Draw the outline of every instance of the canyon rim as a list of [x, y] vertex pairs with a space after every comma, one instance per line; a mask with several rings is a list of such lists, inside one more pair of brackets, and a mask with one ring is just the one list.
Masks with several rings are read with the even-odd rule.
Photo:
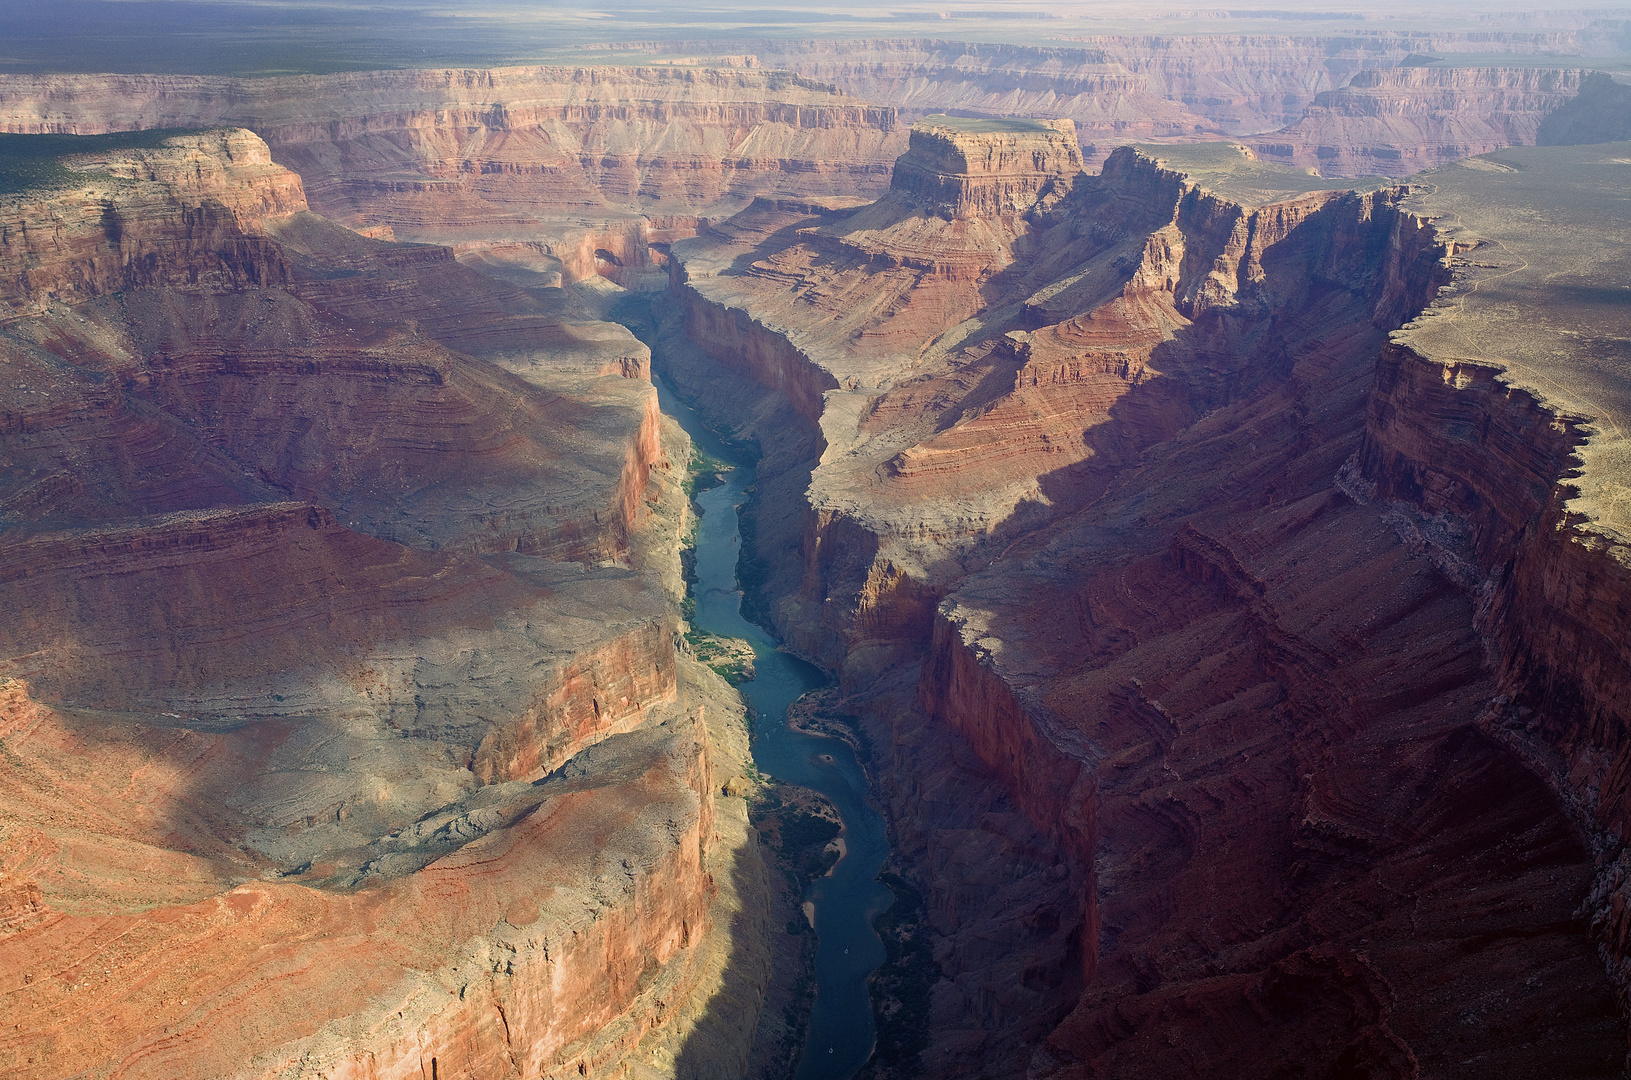
[[0, 1073], [34, 1080], [592, 1078], [1626, 1077], [1631, 1052], [1631, 448], [1631, 7], [1172, 11], [1139, 4], [549, 10], [495, 3], [411, 8], [78, 0], [57, 10], [6, 3], [0, 112]]

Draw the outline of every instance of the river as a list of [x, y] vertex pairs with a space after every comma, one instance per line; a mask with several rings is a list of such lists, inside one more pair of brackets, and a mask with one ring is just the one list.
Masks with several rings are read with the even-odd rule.
[[830, 800], [842, 817], [845, 853], [828, 875], [816, 881], [806, 899], [812, 902], [819, 945], [815, 962], [816, 996], [797, 1080], [848, 1080], [871, 1056], [875, 1034], [867, 977], [886, 957], [871, 921], [894, 900], [890, 890], [875, 879], [889, 852], [883, 818], [867, 804], [867, 779], [850, 745], [840, 740], [806, 734], [787, 725], [787, 708], [799, 697], [828, 683], [819, 669], [781, 650], [763, 628], [743, 618], [736, 571], [741, 545], [737, 512], [756, 477], [752, 462], [716, 435], [655, 376], [662, 410], [679, 422], [703, 452], [733, 466], [723, 483], [696, 496], [702, 511], [696, 545], [695, 625], [708, 633], [749, 640], [756, 655], [756, 678], [739, 687], [758, 715], [752, 747], [756, 766], [762, 774], [815, 790]]

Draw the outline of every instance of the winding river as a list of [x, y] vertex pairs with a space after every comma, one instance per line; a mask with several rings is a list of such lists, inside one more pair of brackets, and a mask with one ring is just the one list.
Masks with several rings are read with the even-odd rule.
[[738, 450], [723, 442], [655, 376], [661, 409], [680, 423], [702, 451], [733, 466], [722, 484], [697, 495], [702, 510], [696, 546], [695, 624], [705, 632], [749, 640], [756, 655], [756, 678], [740, 688], [757, 713], [753, 754], [760, 773], [820, 792], [836, 807], [842, 817], [845, 853], [827, 876], [817, 880], [806, 899], [812, 902], [819, 945], [815, 963], [816, 996], [797, 1080], [848, 1080], [870, 1057], [876, 1036], [866, 977], [884, 960], [884, 950], [871, 921], [894, 900], [888, 888], [875, 880], [889, 851], [883, 819], [866, 803], [867, 779], [850, 746], [843, 741], [799, 732], [786, 723], [787, 708], [802, 695], [827, 683], [817, 668], [780, 650], [764, 629], [742, 617], [736, 571], [741, 544], [737, 512], [755, 478], [754, 468]]

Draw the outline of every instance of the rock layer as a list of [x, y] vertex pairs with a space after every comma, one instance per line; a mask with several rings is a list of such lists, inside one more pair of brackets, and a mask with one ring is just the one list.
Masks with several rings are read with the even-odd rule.
[[1047, 193], [1067, 186], [1082, 169], [1073, 126], [1068, 120], [1029, 124], [1021, 121], [960, 121], [946, 116], [912, 126], [910, 150], [898, 162], [891, 190], [904, 192], [953, 217], [977, 217], [1025, 212]]
[[[1271, 132], [1290, 126], [1293, 136], [1272, 141], [1294, 145], [1299, 165], [1326, 168], [1339, 158], [1360, 171], [1328, 175], [1401, 175], [1471, 152], [1483, 152], [1511, 142], [1490, 141], [1533, 133], [1534, 112], [1562, 100], [1524, 82], [1566, 80], [1576, 73], [1506, 70], [1498, 77], [1399, 64], [1432, 56], [1454, 63], [1457, 54], [1610, 56], [1615, 24], [1607, 20], [1571, 34], [1509, 31], [1373, 32], [1354, 36], [1249, 34], [1097, 35], [1036, 45], [916, 39], [782, 42], [744, 41], [731, 47], [757, 55], [763, 63], [835, 85], [857, 97], [897, 106], [906, 120], [941, 112], [990, 117], [1070, 118], [1075, 124], [1089, 164], [1096, 164], [1126, 142], [1185, 141]], [[1459, 98], [1448, 98], [1436, 79], [1457, 83]], [[698, 44], [677, 43], [676, 52], [696, 51]], [[1504, 92], [1490, 85], [1491, 78], [1509, 84]], [[1337, 151], [1320, 159], [1318, 146]], [[1405, 161], [1408, 150], [1424, 156]]]
[[[18, 222], [56, 218], [64, 244], [5, 230], [6, 466], [0, 473], [0, 588], [11, 611], [3, 702], [12, 829], [0, 837], [0, 926], [30, 1012], [0, 1043], [16, 1070], [80, 1055], [155, 1075], [305, 1069], [359, 1076], [469, 1070], [497, 1076], [678, 1068], [670, 1049], [726, 980], [712, 874], [747, 845], [747, 826], [715, 843], [713, 698], [674, 648], [670, 542], [680, 516], [641, 347], [616, 329], [568, 320], [541, 286], [596, 274], [640, 284], [662, 263], [672, 284], [669, 374], [767, 450], [746, 531], [751, 598], [799, 650], [834, 669], [866, 726], [935, 940], [924, 1075], [1618, 1075], [1624, 1061], [1625, 685], [1617, 330], [1550, 354], [1536, 345], [1613, 322], [1621, 146], [1569, 152], [1597, 186], [1561, 217], [1538, 212], [1546, 159], [1483, 157], [1405, 187], [1351, 191], [1296, 177], [1187, 174], [1126, 148], [1084, 177], [1069, 125], [939, 119], [916, 127], [883, 198], [810, 197], [821, 184], [861, 192], [882, 177], [866, 157], [901, 141], [889, 118], [783, 75], [590, 71], [385, 74], [312, 80], [91, 80], [10, 85], [24, 126], [246, 116], [308, 169], [313, 200], [361, 226], [462, 239], [461, 264], [447, 248], [381, 243], [302, 212], [298, 184], [241, 131], [78, 163], [86, 183], [33, 197]], [[1573, 75], [1412, 68], [1367, 75], [1312, 105], [1297, 144], [1329, 168], [1374, 171], [1371, 147], [1476, 149], [1479, 110], [1518, 103], [1525, 115], [1488, 139], [1536, 139]], [[668, 141], [691, 124], [738, 172], [695, 178]], [[1593, 272], [1547, 270], [1545, 234], [1585, 236]], [[542, 241], [535, 200], [595, 217]], [[1137, 89], [1106, 63], [1083, 75], [1083, 100]], [[342, 941], [361, 975], [336, 994], [321, 963]], [[318, 85], [352, 91], [320, 124], [296, 90]], [[151, 970], [156, 1012], [127, 994], [118, 971]], [[128, 821], [86, 791], [149, 791]], [[107, 944], [108, 967], [46, 967]], [[80, 1000], [113, 1025], [56, 1024]], [[833, 131], [853, 156], [829, 171]], [[250, 1014], [293, 1018], [269, 1035]]]
[[6, 199], [0, 222], [1, 293], [6, 297], [5, 317], [36, 313], [51, 301], [74, 303], [117, 291], [182, 281], [231, 287], [287, 284], [289, 265], [265, 238], [269, 221], [308, 209], [299, 177], [271, 161], [267, 146], [247, 130], [229, 130], [173, 139], [161, 148], [90, 153], [79, 157], [83, 180], [71, 193], [25, 193]]
[[[1452, 241], [1395, 188], [1236, 201], [1127, 150], [1056, 203], [984, 227], [1007, 229], [991, 272], [924, 295], [894, 285], [900, 267], [935, 281], [911, 245], [936, 225], [893, 210], [888, 229], [868, 229], [894, 198], [857, 211], [757, 207], [672, 253], [686, 325], [754, 326], [764, 354], [781, 337], [781, 370], [831, 382], [797, 405], [815, 453], [785, 464], [786, 488], [761, 464], [764, 488], [805, 492], [805, 517], [755, 507], [751, 541], [768, 566], [759, 600], [797, 646], [836, 669], [878, 748], [902, 847], [923, 865], [959, 867], [920, 878], [938, 943], [924, 1075], [1067, 1076], [1334, 1074], [1616, 1075], [1624, 1063], [1623, 1021], [1597, 947], [1615, 950], [1616, 873], [1593, 868], [1602, 843], [1571, 808], [1619, 746], [1583, 735], [1621, 723], [1562, 685], [1619, 684], [1614, 606], [1584, 602], [1603, 573], [1560, 569], [1592, 548], [1564, 539], [1508, 592], [1491, 594], [1454, 538], [1482, 533], [1429, 520], [1445, 499], [1483, 514], [1508, 559], [1514, 537], [1554, 534], [1535, 520], [1558, 489], [1571, 437], [1535, 409], [1478, 427], [1442, 399], [1462, 378], [1409, 373], [1385, 335], [1432, 302], [1456, 303]], [[1516, 714], [1515, 677], [1579, 720], [1572, 782], [1491, 717]], [[1543, 640], [1568, 644], [1521, 654], [1490, 629], [1495, 595]], [[724, 366], [756, 379], [728, 333], [694, 339]], [[815, 260], [860, 235], [877, 240], [871, 259]], [[693, 356], [674, 375], [705, 393], [715, 377]], [[1598, 898], [1596, 936], [1576, 914], [1588, 893]], [[768, 446], [788, 441], [775, 427], [756, 427]]]
[[[0, 716], [7, 756], [0, 768], [0, 962], [7, 1013], [0, 1069], [39, 1078], [110, 1069], [129, 1076], [559, 1076], [652, 1067], [694, 1037], [693, 1068], [740, 1070], [765, 982], [763, 926], [739, 914], [766, 887], [739, 799], [716, 809], [715, 761], [731, 777], [746, 768], [740, 706], [718, 677], [674, 652], [685, 497], [664, 452], [685, 437], [658, 416], [646, 349], [619, 327], [571, 321], [533, 294], [475, 273], [442, 248], [368, 240], [306, 211], [299, 183], [251, 132], [233, 129], [67, 158], [67, 183], [12, 198], [0, 273], [7, 386], [0, 394], [0, 605]], [[749, 1021], [710, 1020], [707, 1000], [728, 991]], [[728, 963], [747, 981], [726, 990]]]
[[[1624, 921], [1628, 798], [1624, 774], [1628, 666], [1623, 643], [1631, 595], [1624, 510], [1626, 373], [1631, 367], [1622, 264], [1629, 226], [1619, 196], [1630, 145], [1504, 151], [1428, 175], [1438, 183], [1417, 198], [1423, 211], [1443, 216], [1443, 229], [1457, 253], [1451, 285], [1424, 315], [1395, 334], [1380, 365], [1362, 464], [1378, 493], [1419, 513], [1419, 541], [1480, 599], [1478, 625], [1490, 641], [1501, 692], [1491, 703], [1484, 721], [1546, 779], [1593, 841], [1599, 864], [1587, 909], [1623, 994], [1628, 976]], [[1569, 250], [1559, 250], [1557, 235], [1570, 235]]]
[[[313, 209], [349, 226], [390, 229], [395, 237], [461, 244], [480, 250], [543, 240], [549, 267], [576, 277], [612, 269], [582, 263], [579, 247], [645, 266], [645, 246], [694, 232], [697, 217], [734, 211], [758, 193], [874, 192], [883, 186], [900, 140], [893, 107], [871, 105], [791, 74], [748, 69], [530, 67], [477, 70], [400, 71], [250, 80], [183, 76], [82, 76], [8, 77], [0, 81], [0, 131], [89, 133], [163, 127], [243, 126], [261, 134], [280, 163], [302, 174]], [[618, 250], [617, 236], [633, 238], [634, 247]]]
[[1361, 71], [1344, 87], [1317, 95], [1297, 121], [1273, 134], [1249, 140], [1255, 150], [1269, 160], [1302, 167], [1315, 167], [1325, 176], [1403, 176], [1510, 145], [1534, 145], [1547, 118], [1580, 95], [1588, 73], [1577, 70], [1533, 68], [1453, 68], [1401, 67], [1388, 71]]

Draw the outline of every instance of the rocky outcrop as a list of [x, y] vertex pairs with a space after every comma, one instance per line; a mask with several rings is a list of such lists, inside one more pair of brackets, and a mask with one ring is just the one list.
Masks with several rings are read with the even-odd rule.
[[[762, 63], [834, 85], [865, 100], [895, 105], [908, 120], [935, 113], [993, 117], [1068, 118], [1074, 122], [1090, 166], [1127, 142], [1178, 141], [1252, 134], [1303, 124], [1303, 112], [1327, 93], [1341, 97], [1353, 79], [1410, 77], [1393, 71], [1405, 60], [1473, 54], [1612, 55], [1619, 24], [1608, 19], [1567, 33], [1515, 30], [1368, 32], [1362, 35], [1229, 33], [1216, 23], [1201, 33], [1073, 35], [1067, 27], [1054, 28], [1046, 45], [910, 38], [855, 41], [744, 41], [731, 46], [755, 54]], [[1502, 128], [1502, 106], [1533, 108], [1535, 99], [1468, 89], [1459, 116], [1442, 130], [1423, 125], [1421, 135], [1463, 139]], [[1357, 139], [1368, 133], [1379, 141], [1353, 144], [1344, 152], [1397, 149], [1410, 120], [1366, 129], [1356, 116], [1343, 129]], [[1374, 162], [1368, 174], [1403, 175], [1413, 170]], [[682, 54], [703, 48], [698, 42], [664, 46]]]
[[28, 314], [51, 302], [74, 303], [121, 290], [186, 282], [229, 288], [287, 284], [290, 269], [279, 251], [264, 239], [270, 223], [307, 208], [299, 177], [271, 161], [267, 146], [247, 130], [229, 130], [170, 138], [149, 149], [79, 152], [69, 162], [78, 175], [64, 178], [56, 190], [25, 191], [0, 202], [0, 290], [6, 301], [0, 318]]
[[[170, 734], [41, 709], [32, 721], [13, 725], [7, 746], [28, 765], [7, 777], [7, 817], [25, 841], [9, 873], [27, 880], [55, 876], [35, 924], [5, 939], [9, 996], [34, 1023], [6, 1030], [0, 1055], [14, 1071], [42, 1077], [72, 1074], [87, 1060], [113, 1061], [132, 1076], [283, 1075], [289, 1068], [339, 1076], [397, 1077], [474, 1068], [493, 1075], [561, 1075], [616, 1067], [701, 980], [699, 940], [709, 932], [713, 822], [708, 738], [695, 714], [612, 739], [547, 784], [503, 787], [447, 841], [416, 857], [417, 872], [376, 871], [361, 891], [314, 888], [295, 881], [253, 881], [189, 900], [175, 893], [211, 893], [203, 852], [181, 855], [169, 821], [214, 817], [184, 787], [147, 787], [138, 811], [119, 824], [99, 819], [94, 784], [136, 764], [157, 775], [180, 767], [196, 781], [211, 779], [209, 758], [231, 754], [232, 737]], [[149, 863], [182, 872], [180, 882], [125, 881], [126, 896], [147, 887], [146, 904], [74, 893], [83, 881], [144, 853]], [[74, 846], [69, 854], [26, 839], [50, 835]], [[65, 802], [79, 809], [69, 822], [51, 811]]]
[[[1091, 498], [1099, 463], [1111, 468], [1172, 435], [1210, 405], [1271, 374], [1267, 368], [1218, 358], [1244, 345], [1186, 347], [1172, 338], [1200, 321], [1193, 334], [1254, 335], [1253, 314], [1314, 304], [1322, 281], [1376, 289], [1374, 319], [1383, 323], [1421, 294], [1399, 282], [1420, 272], [1420, 229], [1398, 217], [1388, 195], [1342, 196], [1327, 192], [1257, 208], [1230, 202], [1126, 150], [1110, 158], [1101, 177], [1063, 181], [1020, 214], [942, 220], [913, 194], [920, 176], [935, 166], [931, 153], [904, 155], [892, 194], [870, 208], [819, 218], [756, 206], [705, 238], [675, 247], [675, 271], [693, 339], [734, 365], [718, 312], [751, 310], [759, 334], [783, 339], [784, 370], [817, 371], [829, 381], [818, 414], [808, 393], [794, 403], [802, 415], [818, 422], [828, 449], [811, 482], [811, 515], [801, 545], [807, 563], [798, 591], [807, 603], [867, 595], [902, 576], [936, 596], [942, 560], [992, 542], [1029, 503]], [[835, 606], [811, 654], [826, 656], [863, 614]], [[740, 364], [737, 370], [784, 394], [782, 383]], [[935, 337], [966, 318], [952, 341], [942, 346]], [[970, 126], [966, 139], [1008, 140]], [[1051, 190], [1039, 169], [1033, 190]], [[1001, 322], [977, 313], [1002, 309]], [[981, 272], [953, 272], [977, 261]]]
[[[1626, 219], [1603, 200], [1619, 181], [1605, 167], [1623, 144], [1508, 152], [1445, 171], [1442, 184], [1418, 199], [1423, 211], [1443, 215], [1442, 227], [1457, 251], [1451, 283], [1434, 306], [1395, 335], [1381, 361], [1361, 466], [1379, 498], [1391, 500], [1407, 515], [1411, 537], [1479, 598], [1478, 625], [1487, 638], [1500, 689], [1483, 719], [1493, 733], [1530, 761], [1593, 840], [1600, 866], [1587, 908], [1623, 994], [1628, 971], [1623, 920], [1628, 811], [1624, 770], [1628, 666], [1623, 645], [1631, 583], [1621, 502], [1624, 450], [1619, 419], [1626, 405], [1622, 386], [1602, 373], [1605, 358], [1624, 356], [1625, 315], [1611, 291], [1558, 273], [1559, 267], [1581, 254], [1596, 267], [1625, 241]], [[1573, 237], [1566, 255], [1553, 238]]]
[[898, 161], [890, 189], [910, 195], [944, 216], [975, 217], [1023, 213], [1047, 195], [1063, 196], [1082, 168], [1073, 126], [1069, 121], [1027, 122], [1013, 120], [976, 122], [940, 116], [912, 126], [910, 151]]
[[[381, 243], [302, 212], [278, 168], [244, 158], [249, 196], [230, 200], [233, 133], [97, 159], [81, 174], [150, 232], [94, 221], [77, 185], [37, 198], [75, 221], [62, 248], [33, 239], [9, 276], [0, 504], [4, 669], [31, 681], [0, 686], [8, 830], [0, 839], [0, 949], [47, 1021], [0, 1034], [14, 1072], [89, 1059], [132, 1073], [551, 1074], [690, 1070], [672, 1051], [693, 1033], [738, 1066], [768, 952], [719, 934], [763, 876], [734, 796], [717, 798], [719, 689], [673, 652], [673, 539], [683, 516], [641, 347], [620, 330], [561, 316], [570, 299], [538, 287], [597, 275], [640, 285], [670, 274], [669, 333], [695, 339], [667, 374], [763, 450], [743, 582], [794, 648], [832, 668], [865, 726], [933, 947], [920, 1075], [1617, 1075], [1624, 1063], [1623, 988], [1626, 862], [1620, 388], [1595, 365], [1622, 352], [1616, 286], [1577, 268], [1615, 265], [1623, 147], [1570, 151], [1568, 215], [1545, 160], [1494, 156], [1439, 170], [1427, 189], [1328, 187], [1224, 147], [1208, 176], [1123, 149], [1086, 177], [1067, 125], [941, 118], [919, 126], [876, 203], [747, 174], [820, 156], [762, 152], [787, 134], [875, 131], [824, 88], [754, 72], [604, 72], [545, 79], [582, 97], [520, 104], [532, 72], [333, 76], [351, 94], [317, 125], [288, 89], [322, 80], [124, 82], [129, 100], [225, 109], [276, 103], [277, 155], [310, 153], [313, 202], [405, 237], [444, 229], [460, 248]], [[1445, 92], [1545, 113], [1552, 75], [1412, 70], [1363, 76], [1329, 108], [1357, 120]], [[736, 179], [680, 177], [669, 123], [747, 130]], [[1449, 147], [1470, 122], [1433, 113], [1399, 145]], [[1108, 64], [1083, 74], [1083, 94], [1135, 93]], [[833, 174], [845, 191], [882, 178], [857, 155]], [[582, 219], [543, 241], [537, 199]], [[1577, 238], [1575, 263], [1547, 262], [1557, 235]], [[1341, 146], [1384, 146], [1392, 121]], [[1370, 62], [1344, 45], [1314, 65]], [[109, 814], [108, 790], [130, 791], [131, 812]], [[112, 83], [69, 83], [84, 105]], [[620, 115], [599, 93], [639, 100]]]

